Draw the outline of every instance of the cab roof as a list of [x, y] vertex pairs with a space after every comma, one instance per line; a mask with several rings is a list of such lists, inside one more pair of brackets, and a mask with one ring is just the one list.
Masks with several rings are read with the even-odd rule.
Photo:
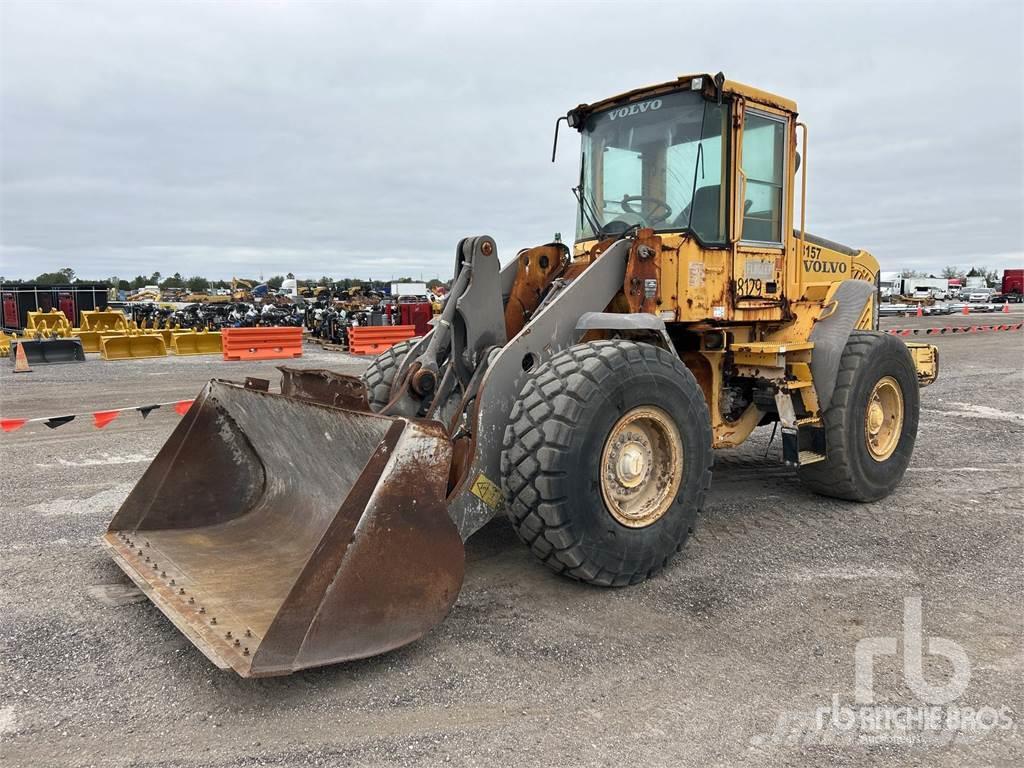
[[[705, 73], [684, 75], [680, 76], [674, 80], [631, 90], [591, 104], [581, 104], [575, 109], [585, 113], [590, 113], [633, 101], [644, 96], [651, 96], [682, 89], [692, 89], [695, 80], [700, 80], [698, 87], [707, 98], [715, 98], [717, 94], [715, 82], [717, 77], [725, 78], [722, 74], [714, 76]], [[724, 79], [721, 92], [726, 96], [737, 96], [795, 114], [797, 113], [797, 106], [795, 101], [740, 83]]]

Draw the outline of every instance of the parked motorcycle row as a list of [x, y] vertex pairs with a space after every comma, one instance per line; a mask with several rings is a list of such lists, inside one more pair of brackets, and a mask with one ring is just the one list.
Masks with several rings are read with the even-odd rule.
[[128, 307], [131, 318], [140, 327], [179, 327], [183, 329], [205, 329], [213, 331], [238, 327], [301, 327], [304, 323], [304, 307], [298, 305], [266, 303], [262, 305], [244, 302], [194, 303], [178, 309], [163, 307], [153, 303], [142, 303], [132, 304]]
[[317, 295], [304, 296], [295, 301], [278, 297], [254, 302], [220, 302], [194, 303], [178, 308], [148, 302], [130, 303], [123, 308], [139, 328], [178, 328], [217, 331], [225, 328], [248, 327], [304, 327], [311, 336], [332, 344], [347, 345], [347, 330], [355, 326], [386, 326], [406, 323], [416, 325], [418, 334], [426, 333], [427, 325], [436, 307], [429, 297], [402, 297], [397, 304], [391, 297], [370, 291], [354, 293], [350, 290], [321, 290]]
[[391, 325], [390, 319], [383, 302], [357, 307], [327, 298], [321, 298], [305, 307], [303, 323], [312, 336], [333, 344], [347, 345], [347, 332], [350, 327], [372, 325]]

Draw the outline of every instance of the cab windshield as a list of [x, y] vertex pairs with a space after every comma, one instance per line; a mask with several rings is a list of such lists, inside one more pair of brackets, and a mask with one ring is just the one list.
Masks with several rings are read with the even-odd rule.
[[576, 240], [615, 235], [637, 225], [664, 231], [690, 230], [705, 244], [724, 243], [726, 223], [722, 183], [724, 162], [722, 139], [728, 106], [706, 101], [699, 93], [687, 91], [666, 94], [591, 114], [582, 129], [580, 204]]

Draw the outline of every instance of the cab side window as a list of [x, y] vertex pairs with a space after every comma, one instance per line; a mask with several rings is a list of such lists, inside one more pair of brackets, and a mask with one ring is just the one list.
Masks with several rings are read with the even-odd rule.
[[784, 120], [747, 110], [744, 116], [742, 147], [742, 166], [746, 179], [742, 240], [746, 241], [782, 243], [783, 188], [786, 142], [786, 125]]

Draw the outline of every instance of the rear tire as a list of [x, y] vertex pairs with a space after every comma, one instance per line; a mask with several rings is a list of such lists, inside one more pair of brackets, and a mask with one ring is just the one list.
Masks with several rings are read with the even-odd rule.
[[710, 486], [712, 460], [710, 416], [702, 391], [690, 371], [675, 355], [649, 344], [615, 340], [579, 344], [555, 355], [529, 378], [510, 414], [501, 456], [502, 480], [510, 522], [534, 555], [552, 570], [582, 581], [605, 586], [636, 584], [662, 569], [686, 541]]
[[840, 363], [836, 385], [830, 405], [823, 417], [826, 434], [826, 460], [800, 467], [798, 473], [802, 481], [816, 493], [846, 500], [868, 502], [884, 498], [900, 483], [912, 456], [919, 420], [919, 388], [913, 359], [905, 344], [893, 336], [881, 332], [853, 331], [846, 344]]
[[412, 346], [419, 342], [421, 338], [415, 338], [410, 340], [399, 342], [386, 351], [376, 356], [366, 369], [361, 377], [366, 387], [368, 400], [371, 411], [378, 412], [384, 408], [390, 400], [393, 381], [401, 362]]

